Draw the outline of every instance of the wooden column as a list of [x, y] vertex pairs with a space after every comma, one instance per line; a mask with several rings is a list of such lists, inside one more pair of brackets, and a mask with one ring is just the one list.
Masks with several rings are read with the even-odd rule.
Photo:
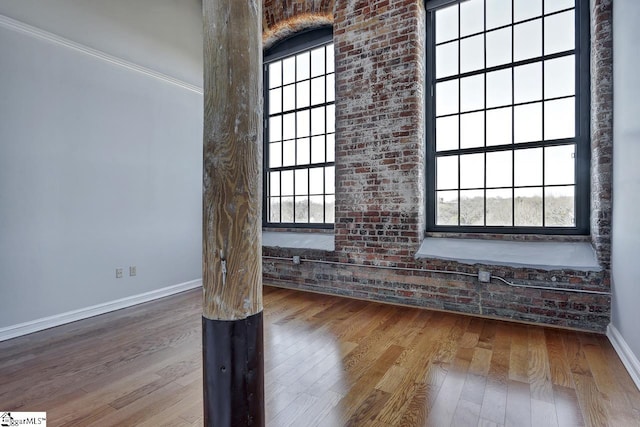
[[262, 92], [261, 0], [203, 0], [204, 38], [204, 131], [203, 170], [203, 322], [204, 426], [264, 426], [264, 374], [263, 359], [261, 210], [262, 196]]

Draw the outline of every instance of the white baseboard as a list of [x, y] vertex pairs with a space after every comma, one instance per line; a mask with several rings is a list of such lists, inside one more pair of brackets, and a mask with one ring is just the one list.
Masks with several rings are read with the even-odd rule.
[[136, 295], [97, 305], [56, 315], [2, 328], [0, 328], [0, 342], [39, 331], [106, 313], [129, 307], [200, 287], [203, 281], [199, 279]]
[[607, 336], [612, 344], [638, 389], [640, 390], [640, 361], [632, 351], [618, 330], [613, 324], [609, 324], [607, 328]]

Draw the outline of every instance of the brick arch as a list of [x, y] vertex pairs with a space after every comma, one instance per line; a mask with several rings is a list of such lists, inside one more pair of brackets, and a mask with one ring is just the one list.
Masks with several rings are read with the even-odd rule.
[[333, 25], [333, 20], [334, 0], [263, 0], [263, 46], [266, 50], [275, 43], [288, 37], [302, 30], [307, 30], [329, 25]]

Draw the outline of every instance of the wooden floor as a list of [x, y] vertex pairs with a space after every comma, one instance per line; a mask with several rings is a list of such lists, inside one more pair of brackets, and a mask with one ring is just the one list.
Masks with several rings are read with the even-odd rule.
[[[640, 395], [606, 337], [338, 298], [265, 287], [265, 370], [267, 425], [272, 426], [478, 426], [640, 426]], [[47, 411], [48, 425], [150, 426], [202, 425], [201, 342], [201, 291], [187, 293], [0, 343], [0, 411]]]

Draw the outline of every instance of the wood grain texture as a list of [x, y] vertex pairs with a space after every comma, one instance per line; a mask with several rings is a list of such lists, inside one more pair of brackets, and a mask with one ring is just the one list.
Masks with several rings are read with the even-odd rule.
[[[640, 395], [606, 338], [596, 335], [474, 318], [268, 287], [264, 287], [265, 390], [266, 426], [516, 426], [595, 426], [638, 427]], [[0, 407], [12, 411], [47, 411], [50, 426], [202, 426], [201, 292], [190, 292], [0, 343]]]
[[234, 320], [243, 319], [262, 311], [262, 245], [261, 241], [262, 211], [262, 81], [261, 0], [203, 0], [204, 37], [204, 136], [203, 159], [203, 316], [212, 320]]

